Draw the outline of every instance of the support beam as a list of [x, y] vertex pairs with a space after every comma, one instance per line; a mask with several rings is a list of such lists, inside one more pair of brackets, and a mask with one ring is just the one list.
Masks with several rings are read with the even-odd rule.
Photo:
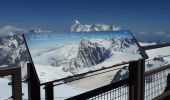
[[145, 86], [144, 77], [145, 65], [145, 61], [143, 60], [138, 60], [140, 61], [131, 62], [129, 65], [129, 80], [130, 78], [129, 87], [129, 100], [144, 100]]
[[45, 87], [45, 96], [46, 100], [54, 100], [54, 96], [53, 83], [49, 83], [51, 84], [46, 84]]
[[3, 67], [5, 68], [0, 68], [0, 76], [4, 76], [11, 75], [12, 77], [11, 76], [12, 84], [11, 82], [12, 88], [12, 94], [11, 98], [14, 100], [22, 100], [22, 90], [21, 75], [21, 67]]
[[27, 64], [28, 78], [28, 99], [31, 100], [40, 100], [40, 96], [41, 98], [40, 93], [40, 83], [35, 69], [33, 65], [34, 64], [29, 63]]
[[21, 76], [21, 67], [18, 67], [16, 71], [15, 69], [16, 73], [14, 74], [12, 74], [12, 96], [14, 100], [22, 100], [22, 89]]
[[[170, 74], [168, 74], [167, 79], [167, 85], [164, 91], [165, 94], [167, 92], [170, 91]], [[165, 100], [169, 100], [170, 96], [169, 94], [168, 96], [163, 99]]]

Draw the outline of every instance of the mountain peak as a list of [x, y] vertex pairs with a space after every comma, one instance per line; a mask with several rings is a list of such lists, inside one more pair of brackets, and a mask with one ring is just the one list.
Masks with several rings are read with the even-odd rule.
[[79, 22], [78, 20], [74, 20], [73, 25], [71, 27], [71, 32], [81, 32], [96, 31], [107, 31], [116, 30], [120, 30], [121, 28], [117, 26], [115, 26], [108, 24], [87, 24], [89, 25], [85, 24], [84, 25]]
[[81, 23], [77, 20], [74, 20], [75, 25], [76, 24], [80, 24]]

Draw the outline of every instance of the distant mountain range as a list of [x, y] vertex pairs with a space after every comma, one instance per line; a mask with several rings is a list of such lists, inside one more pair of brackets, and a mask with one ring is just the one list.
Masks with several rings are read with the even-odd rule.
[[[26, 70], [26, 66], [27, 62], [31, 61], [30, 60], [28, 52], [25, 45], [24, 40], [22, 36], [22, 33], [29, 32], [41, 32], [41, 30], [37, 29], [32, 29], [30, 30], [26, 30], [28, 31], [23, 30], [17, 31], [15, 30], [10, 32], [10, 34], [6, 35], [0, 36], [0, 67], [4, 67], [9, 66], [13, 67], [16, 66], [21, 66], [22, 70], [23, 77], [25, 76]], [[5, 32], [4, 34], [6, 34]]]
[[29, 61], [29, 58], [25, 45], [21, 34], [17, 33], [13, 33], [13, 35], [1, 37], [0, 40], [0, 65], [16, 66], [17, 66], [21, 64], [22, 62]]
[[88, 24], [90, 25], [84, 24], [86, 25], [81, 24], [78, 20], [75, 20], [73, 23], [72, 27], [71, 25], [71, 32], [81, 32], [96, 31], [100, 31], [115, 30], [120, 30], [121, 28], [117, 26], [102, 24], [90, 24], [92, 25]]

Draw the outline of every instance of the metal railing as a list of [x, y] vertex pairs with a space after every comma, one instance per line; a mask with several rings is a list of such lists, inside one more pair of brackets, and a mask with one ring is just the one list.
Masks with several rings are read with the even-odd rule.
[[129, 90], [128, 85], [123, 85], [119, 87], [109, 91], [103, 93], [88, 99], [86, 100], [128, 100], [129, 99], [128, 95], [129, 97]]
[[[138, 85], [137, 84], [141, 83], [144, 79], [140, 77], [144, 77], [143, 72], [144, 70], [142, 66], [144, 66], [144, 60], [139, 60], [137, 61], [133, 61], [129, 62], [129, 70], [130, 74], [128, 75], [131, 76], [127, 79], [121, 80], [99, 88], [95, 89], [79, 95], [66, 99], [69, 100], [82, 100], [87, 99], [92, 100], [104, 100], [116, 100], [127, 99], [136, 100], [136, 98], [144, 98], [144, 95], [141, 95], [142, 91], [144, 91], [144, 89]], [[49, 82], [45, 84], [44, 83], [40, 84], [40, 83], [37, 76], [36, 71], [33, 65], [32, 64], [28, 64], [28, 80], [29, 100], [40, 100], [40, 86], [45, 86], [45, 99], [48, 100], [54, 100], [54, 85], [55, 87], [54, 82]], [[142, 73], [137, 75], [136, 75], [137, 73]], [[137, 88], [141, 88], [139, 89], [137, 89]], [[103, 70], [105, 70], [104, 68]], [[136, 96], [133, 96], [134, 95]]]
[[[164, 94], [165, 90], [165, 89], [167, 86], [167, 77], [170, 73], [170, 64], [167, 65], [162, 66], [158, 66], [160, 67], [156, 66], [153, 67], [159, 67], [146, 72], [145, 73], [145, 93], [144, 91], [145, 96], [145, 100], [150, 100], [155, 99], [161, 95]], [[147, 46], [141, 47], [146, 50], [155, 49], [159, 48], [164, 47], [170, 46], [170, 44], [166, 43], [168, 44], [164, 44], [154, 45]], [[170, 56], [168, 55], [166, 56], [162, 56], [165, 57]], [[169, 95], [170, 95], [170, 94], [166, 93]], [[151, 60], [153, 60], [152, 58]], [[159, 98], [158, 100], [160, 100]]]
[[0, 68], [0, 76], [6, 76], [11, 75], [11, 79], [12, 83], [11, 81], [12, 89], [12, 96], [8, 98], [10, 99], [15, 100], [22, 100], [22, 91], [21, 76], [21, 67], [3, 67], [5, 68]]
[[158, 96], [162, 94], [163, 93], [164, 93], [165, 88], [167, 85], [167, 77], [170, 72], [170, 65], [168, 65], [164, 66], [162, 68], [162, 66], [153, 70], [149, 71], [145, 73], [145, 100], [149, 100], [153, 99]]

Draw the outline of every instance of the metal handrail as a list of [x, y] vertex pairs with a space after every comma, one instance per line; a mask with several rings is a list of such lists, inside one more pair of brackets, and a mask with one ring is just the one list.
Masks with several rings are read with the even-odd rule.
[[10, 75], [13, 77], [11, 78], [12, 84], [12, 94], [11, 98], [14, 100], [22, 100], [22, 92], [21, 77], [21, 67], [2, 67], [4, 68], [0, 68], [0, 76], [6, 76]]
[[145, 78], [146, 77], [154, 74], [165, 70], [170, 68], [170, 64], [162, 66], [161, 66], [152, 70], [145, 72], [144, 76], [145, 74]]
[[166, 43], [162, 44], [156, 44], [152, 45], [142, 46], [143, 51], [144, 50], [148, 50], [160, 48], [170, 46], [170, 43]]

